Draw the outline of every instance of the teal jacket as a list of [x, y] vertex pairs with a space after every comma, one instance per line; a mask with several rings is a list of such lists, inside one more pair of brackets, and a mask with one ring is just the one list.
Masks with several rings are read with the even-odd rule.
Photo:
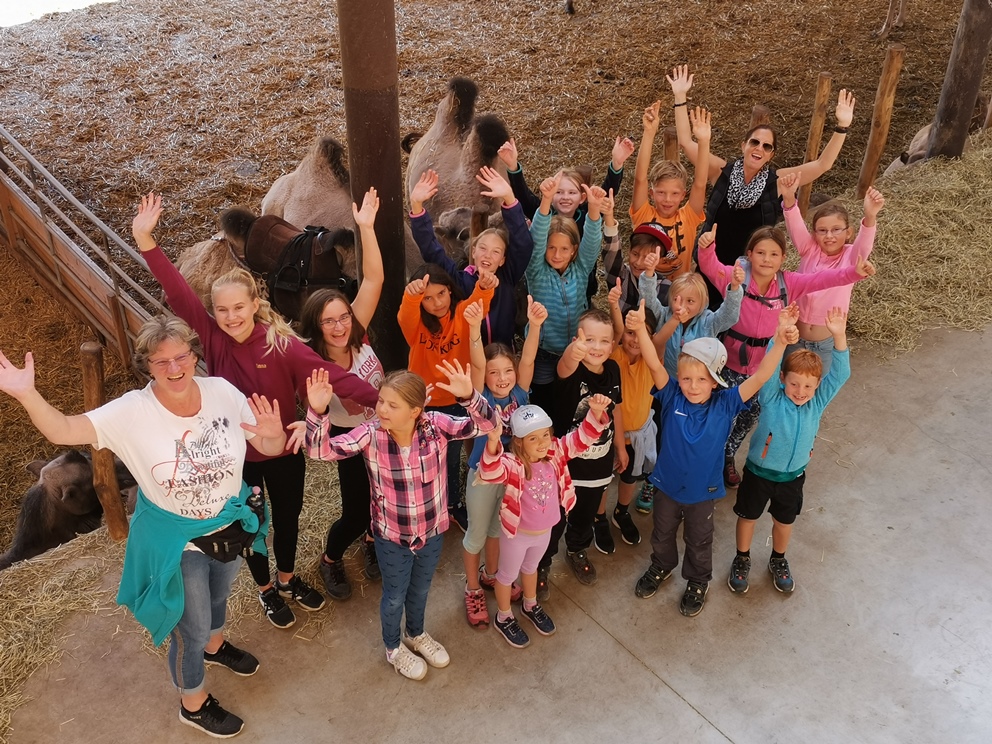
[[265, 543], [269, 522], [267, 509], [260, 530], [257, 517], [246, 502], [252, 490], [243, 483], [241, 493], [229, 499], [218, 516], [208, 519], [191, 519], [168, 512], [155, 505], [139, 490], [136, 507], [131, 522], [117, 602], [130, 610], [141, 625], [148, 629], [156, 646], [161, 644], [179, 622], [184, 610], [184, 590], [180, 564], [185, 545], [192, 539], [219, 530], [239, 519], [246, 531], [259, 531], [252, 548], [256, 552], [267, 554]]
[[823, 378], [812, 399], [798, 407], [787, 396], [777, 373], [759, 390], [761, 410], [758, 422], [751, 439], [747, 459], [747, 467], [762, 478], [776, 482], [787, 482], [799, 477], [804, 471], [810, 461], [815, 439], [824, 410], [851, 375], [849, 351], [833, 350], [832, 365], [827, 375]]

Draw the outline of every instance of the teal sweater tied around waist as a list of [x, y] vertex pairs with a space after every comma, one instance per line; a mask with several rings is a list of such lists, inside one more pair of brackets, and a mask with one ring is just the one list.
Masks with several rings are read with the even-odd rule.
[[240, 493], [228, 500], [218, 516], [207, 519], [191, 519], [166, 511], [155, 505], [139, 490], [134, 514], [131, 520], [117, 602], [130, 610], [141, 625], [148, 629], [156, 646], [160, 645], [177, 625], [184, 611], [184, 588], [180, 565], [185, 546], [191, 539], [215, 532], [239, 520], [247, 532], [259, 531], [252, 547], [255, 552], [268, 555], [265, 542], [268, 531], [269, 518], [267, 507], [260, 530], [257, 517], [246, 502], [253, 490], [243, 483]]

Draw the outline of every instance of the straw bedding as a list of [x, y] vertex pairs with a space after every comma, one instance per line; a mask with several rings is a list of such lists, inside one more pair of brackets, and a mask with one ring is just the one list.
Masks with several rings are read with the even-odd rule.
[[[137, 196], [152, 189], [163, 192], [167, 209], [159, 233], [171, 255], [214, 232], [218, 211], [238, 203], [257, 209], [271, 181], [294, 167], [318, 134], [346, 138], [335, 4], [326, 0], [219, 0], [199, 5], [175, 0], [123, 0], [0, 31], [0, 122], [106, 223], [126, 237]], [[558, 2], [537, 5], [516, 0], [397, 0], [401, 132], [427, 128], [449, 77], [467, 75], [480, 84], [479, 110], [499, 113], [515, 136], [532, 185], [562, 165], [593, 163], [602, 174], [615, 134], [639, 139], [641, 109], [659, 96], [669, 125], [666, 71], [687, 60], [697, 74], [692, 100], [714, 112], [714, 153], [733, 156], [755, 102], [769, 105], [779, 134], [778, 164], [800, 163], [818, 71], [833, 71], [835, 88], [851, 88], [859, 98], [854, 126], [834, 170], [817, 183], [817, 190], [846, 200], [856, 222], [862, 210], [850, 195], [868, 135], [871, 107], [886, 45], [870, 36], [884, 17], [884, 5], [779, 0], [735, 4], [698, 0], [647, 11], [644, 2], [578, 0], [576, 17], [565, 16]], [[914, 348], [923, 329], [943, 325], [977, 329], [989, 324], [991, 143], [988, 137], [961, 163], [929, 163], [879, 184], [889, 201], [881, 217], [875, 259], [880, 276], [856, 288], [851, 327], [859, 336], [898, 351]], [[100, 530], [42, 558], [0, 573], [0, 601], [23, 610], [0, 617], [0, 741], [30, 671], [54, 659], [59, 624], [67, 613], [112, 606], [113, 591], [99, 577], [119, 567], [123, 551]], [[9, 257], [0, 252], [0, 348], [19, 361], [29, 348], [36, 352], [39, 389], [64, 411], [81, 411], [80, 376], [74, 355], [91, 333], [28, 279]], [[908, 46], [883, 167], [933, 115], [960, 8], [960, 0], [937, 0], [912, 7], [909, 23], [890, 38]], [[32, 480], [22, 469], [29, 460], [54, 455], [10, 398], [0, 396], [3, 501], [0, 505], [0, 548], [9, 544], [19, 500]], [[306, 576], [338, 507], [332, 467], [316, 463], [309, 471], [308, 498], [300, 555]], [[232, 604], [234, 618], [259, 615], [246, 571]], [[108, 356], [108, 396], [118, 396], [132, 384], [126, 370]], [[325, 610], [298, 631], [312, 637], [334, 614]], [[631, 174], [630, 168], [618, 209], [626, 210]]]

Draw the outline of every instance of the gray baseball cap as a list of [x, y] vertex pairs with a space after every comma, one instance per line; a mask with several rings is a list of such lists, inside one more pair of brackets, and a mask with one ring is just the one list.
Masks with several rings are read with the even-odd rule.
[[727, 352], [725, 346], [717, 338], [706, 337], [695, 339], [686, 343], [682, 348], [682, 352], [703, 363], [716, 382], [724, 388], [728, 387], [728, 383], [719, 375], [727, 363]]

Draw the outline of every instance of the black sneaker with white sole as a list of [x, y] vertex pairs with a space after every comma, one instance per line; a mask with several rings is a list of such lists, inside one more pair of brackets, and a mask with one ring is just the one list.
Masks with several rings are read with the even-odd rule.
[[504, 638], [508, 644], [516, 648], [524, 648], [530, 644], [530, 640], [526, 633], [520, 626], [516, 618], [512, 616], [506, 620], [501, 621], [497, 615], [494, 623], [496, 628]]
[[652, 561], [651, 565], [639, 579], [635, 586], [635, 595], [640, 598], [650, 598], [656, 593], [660, 585], [672, 576], [672, 569], [663, 569], [659, 565]]
[[598, 514], [594, 521], [593, 527], [594, 537], [594, 545], [599, 552], [605, 554], [611, 554], [615, 552], [615, 543], [611, 531], [609, 522], [604, 514], [601, 519]]
[[204, 651], [204, 664], [209, 665], [215, 665], [224, 666], [240, 676], [250, 676], [257, 672], [259, 665], [258, 660], [250, 653], [237, 647], [225, 640], [216, 652], [212, 653]]
[[708, 591], [708, 582], [699, 582], [691, 580], [687, 582], [687, 586], [681, 600], [679, 609], [684, 616], [693, 617], [699, 614], [703, 608], [706, 595]]
[[629, 511], [622, 511], [615, 509], [612, 516], [612, 521], [619, 531], [624, 542], [629, 545], [636, 545], [640, 543], [641, 539], [639, 531], [634, 523]]
[[263, 591], [259, 591], [258, 596], [259, 601], [262, 606], [268, 620], [276, 627], [285, 629], [291, 627], [295, 622], [295, 615], [280, 595], [275, 586], [273, 586], [268, 589]]
[[525, 606], [521, 608], [522, 614], [529, 619], [539, 633], [546, 636], [552, 635], [556, 631], [556, 627], [554, 623], [539, 604], [535, 604], [529, 611]]
[[208, 694], [207, 699], [198, 711], [192, 712], [180, 705], [180, 721], [202, 731], [215, 738], [230, 738], [240, 733], [244, 725], [243, 719], [225, 710], [212, 695]]
[[286, 585], [277, 580], [276, 585], [279, 595], [285, 599], [292, 599], [304, 610], [312, 612], [322, 609], [326, 603], [326, 599], [315, 589], [302, 580], [298, 575], [294, 575]]

